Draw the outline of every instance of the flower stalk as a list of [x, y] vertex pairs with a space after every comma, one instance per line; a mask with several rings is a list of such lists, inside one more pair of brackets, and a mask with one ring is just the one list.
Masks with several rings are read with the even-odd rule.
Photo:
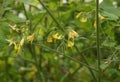
[[98, 71], [99, 69], [98, 76], [98, 82], [101, 82], [101, 72], [100, 63], [101, 59], [100, 52], [100, 30], [99, 17], [99, 0], [96, 0], [96, 32], [97, 38], [96, 36], [97, 46], [97, 52], [98, 66]]

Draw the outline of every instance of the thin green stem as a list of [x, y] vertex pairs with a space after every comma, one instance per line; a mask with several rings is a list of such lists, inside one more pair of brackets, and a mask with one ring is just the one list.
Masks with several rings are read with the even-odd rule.
[[[57, 12], [58, 12], [58, 22], [60, 22], [61, 14], [59, 10]], [[57, 4], [58, 5], [57, 8], [58, 6], [58, 10], [60, 6], [60, 2], [62, 1], [59, 0]]]
[[23, 4], [22, 2], [24, 12], [26, 17], [27, 18], [25, 19], [30, 21], [29, 25], [30, 29], [30, 33], [32, 29], [32, 22], [29, 17], [25, 8], [24, 2]]
[[35, 62], [35, 64], [37, 68], [38, 72], [38, 76], [40, 79], [41, 80], [42, 80], [41, 77], [40, 69], [39, 66], [36, 55], [33, 49], [33, 46], [32, 45], [28, 45], [29, 52], [30, 52]]
[[[34, 45], [32, 45], [28, 44], [28, 47], [29, 51], [31, 54], [35, 62], [35, 64], [37, 68], [38, 72], [38, 76], [41, 82], [41, 80], [44, 82], [41, 71], [40, 70], [39, 63], [38, 63], [35, 51], [35, 49]], [[31, 28], [32, 26], [32, 22], [29, 17], [25, 8], [24, 4], [23, 2], [23, 7], [25, 14], [27, 20], [30, 20], [30, 26], [29, 24], [30, 30], [29, 28], [31, 34], [32, 30]]]
[[6, 54], [2, 57], [1, 55], [0, 60], [4, 60], [5, 62], [5, 77], [6, 75], [5, 81], [8, 82], [10, 78], [9, 70], [10, 72], [9, 67], [9, 65], [8, 60], [11, 55], [12, 50], [13, 48], [12, 47], [8, 47], [8, 48], [5, 53], [4, 51], [4, 54]]
[[24, 3], [22, 3], [24, 12], [27, 20], [29, 19], [28, 14], [27, 16], [27, 11], [26, 11]]
[[[94, 82], [98, 81], [97, 80], [91, 68], [89, 68], [90, 65], [89, 64], [87, 60], [84, 55], [80, 54], [86, 64], [87, 65], [88, 65], [88, 69], [90, 72], [93, 78]], [[81, 53], [76, 45], [75, 44], [75, 49], [79, 52], [77, 53]]]
[[78, 70], [81, 68], [81, 64], [79, 67], [75, 69], [75, 70], [71, 75], [73, 76], [76, 72], [77, 74]]
[[69, 59], [82, 65], [88, 67], [86, 68], [91, 68], [89, 69], [96, 71], [97, 72], [99, 71], [95, 69], [89, 65], [86, 64], [77, 60], [70, 56], [64, 55], [64, 57], [69, 58]]
[[40, 4], [41, 4], [51, 17], [60, 29], [61, 31], [65, 32], [65, 29], [64, 31], [63, 26], [61, 26], [61, 25], [54, 16], [51, 12], [44, 4], [41, 0], [38, 0]]
[[100, 66], [101, 62], [100, 64], [101, 59], [100, 54], [100, 32], [98, 31], [100, 31], [99, 18], [99, 0], [96, 0], [96, 27], [97, 25], [96, 29], [97, 27], [96, 31], [97, 37], [96, 36], [97, 46], [97, 52], [98, 66], [98, 71], [99, 69], [98, 76], [98, 82], [101, 82], [101, 70]]
[[40, 21], [42, 21], [43, 17], [44, 19], [45, 13], [38, 21], [33, 27], [33, 32], [35, 30], [38, 25], [39, 25]]
[[[54, 49], [51, 49], [51, 48], [41, 44], [40, 46], [51, 51], [58, 53], [71, 60], [85, 66], [88, 68], [90, 68], [90, 69], [95, 71], [98, 72], [98, 71], [89, 65], [86, 64], [77, 60], [70, 56], [66, 55], [63, 54], [65, 53], [61, 53], [61, 52]], [[80, 54], [84, 52], [89, 49], [91, 48], [87, 48], [87, 49], [82, 50], [84, 51], [79, 52]]]
[[[45, 82], [45, 80], [44, 76], [42, 72], [41, 66], [40, 62], [41, 64], [42, 62], [43, 61], [39, 62], [39, 58], [37, 58], [37, 55], [35, 50], [35, 46], [33, 47], [33, 51], [34, 55], [33, 53], [34, 57], [34, 58], [36, 62], [36, 66], [38, 70], [39, 74], [41, 77], [41, 81], [44, 82]], [[40, 55], [41, 55], [41, 54], [40, 53]]]
[[6, 80], [5, 78], [6, 82], [9, 81], [9, 71], [8, 67], [9, 67], [8, 61], [9, 55], [11, 52], [11, 48], [9, 46], [8, 49], [6, 51], [6, 55], [4, 56], [5, 66], [5, 70]]

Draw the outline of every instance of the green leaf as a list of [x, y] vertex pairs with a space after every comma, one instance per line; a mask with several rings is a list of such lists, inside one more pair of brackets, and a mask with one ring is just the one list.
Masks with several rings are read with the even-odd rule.
[[10, 14], [6, 14], [6, 19], [7, 17], [8, 21], [16, 23], [20, 22], [18, 23], [22, 22], [25, 22], [25, 19], [22, 19], [17, 16], [17, 15], [9, 13]]
[[102, 44], [103, 46], [110, 47], [110, 48], [115, 46], [116, 43], [108, 40], [105, 40]]
[[16, 0], [22, 3], [30, 5], [34, 5], [32, 1], [33, 0]]
[[101, 10], [101, 14], [107, 18], [107, 19], [112, 20], [118, 20], [119, 18], [117, 15], [110, 13], [105, 10]]
[[[100, 4], [101, 13], [103, 13], [103, 15], [110, 17], [111, 19], [117, 19], [118, 17], [120, 17], [120, 10], [114, 7], [110, 1], [110, 0], [105, 0]], [[114, 17], [112, 18], [112, 17]], [[111, 16], [111, 17], [110, 16]]]
[[100, 68], [103, 70], [105, 70], [109, 65], [110, 64], [106, 64], [104, 63], [100, 65]]
[[120, 50], [120, 46], [119, 44], [116, 48], [115, 46], [115, 49]]

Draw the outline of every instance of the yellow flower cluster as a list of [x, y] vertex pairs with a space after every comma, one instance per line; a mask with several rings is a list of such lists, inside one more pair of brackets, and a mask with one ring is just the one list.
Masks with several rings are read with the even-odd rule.
[[[18, 44], [14, 41], [12, 40], [6, 40], [9, 42], [9, 46], [14, 45], [14, 49], [17, 54], [18, 54], [18, 53], [23, 45], [24, 45], [25, 39], [23, 37]], [[27, 37], [28, 38], [26, 39], [32, 43], [34, 39], [34, 34], [30, 35]]]
[[53, 36], [54, 39], [58, 39], [58, 40], [62, 39], [63, 36], [57, 33], [56, 32]]
[[[21, 26], [21, 28], [17, 28], [17, 25], [15, 24], [13, 25], [9, 24], [9, 26], [12, 30], [18, 32], [19, 30], [22, 34], [22, 38], [23, 37], [20, 41], [19, 39], [19, 42], [14, 41], [10, 39], [11, 40], [6, 40], [9, 42], [9, 46], [13, 45], [15, 52], [18, 53], [23, 45], [24, 45], [25, 40], [26, 40], [32, 43], [34, 39], [35, 38], [34, 33], [30, 35], [28, 35], [28, 29], [29, 28], [23, 28], [27, 26]], [[27, 33], [25, 33], [26, 31]]]
[[18, 53], [23, 45], [24, 43], [24, 38], [22, 38], [19, 43], [20, 44], [16, 44], [16, 42], [12, 40], [6, 40], [9, 42], [9, 46], [14, 45], [14, 49], [17, 54], [18, 54]]
[[77, 32], [73, 30], [71, 30], [70, 32], [69, 30], [68, 37], [69, 38], [74, 38], [79, 36]]
[[[83, 23], [86, 23], [87, 21], [87, 17], [83, 16], [85, 17], [80, 17], [82, 14], [82, 12], [81, 12], [76, 15], [77, 20], [78, 18], [82, 18], [79, 20]], [[105, 17], [99, 14], [100, 15], [98, 15], [100, 20], [104, 20], [105, 18]], [[96, 21], [95, 19], [93, 26], [96, 28]]]
[[[77, 32], [73, 30], [70, 30], [68, 34], [68, 42], [67, 46], [72, 48], [74, 45], [74, 38], [75, 38], [79, 36]], [[72, 42], [71, 40], [72, 38]]]
[[58, 33], [53, 34], [52, 36], [48, 36], [47, 41], [48, 42], [50, 43], [53, 42], [53, 38], [56, 42], [56, 40], [59, 40], [63, 38], [63, 35]]

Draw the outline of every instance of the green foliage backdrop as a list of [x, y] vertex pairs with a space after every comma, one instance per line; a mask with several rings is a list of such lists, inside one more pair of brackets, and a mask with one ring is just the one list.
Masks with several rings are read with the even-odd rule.
[[[97, 31], [96, 18], [96, 1], [92, 0], [88, 2], [85, 0], [65, 0], [68, 2], [63, 2], [63, 0], [0, 0], [0, 81], [3, 82], [99, 82], [98, 78], [102, 79], [101, 82], [119, 82], [120, 78], [120, 61], [119, 63], [120, 55], [120, 50], [119, 52], [120, 46], [120, 10], [120, 0], [104, 0], [99, 6], [99, 12], [98, 12], [100, 27], [99, 25], [100, 57], [100, 71], [98, 68], [97, 44], [96, 37], [97, 39], [96, 29]], [[101, 73], [100, 77], [99, 76], [99, 71]]]

